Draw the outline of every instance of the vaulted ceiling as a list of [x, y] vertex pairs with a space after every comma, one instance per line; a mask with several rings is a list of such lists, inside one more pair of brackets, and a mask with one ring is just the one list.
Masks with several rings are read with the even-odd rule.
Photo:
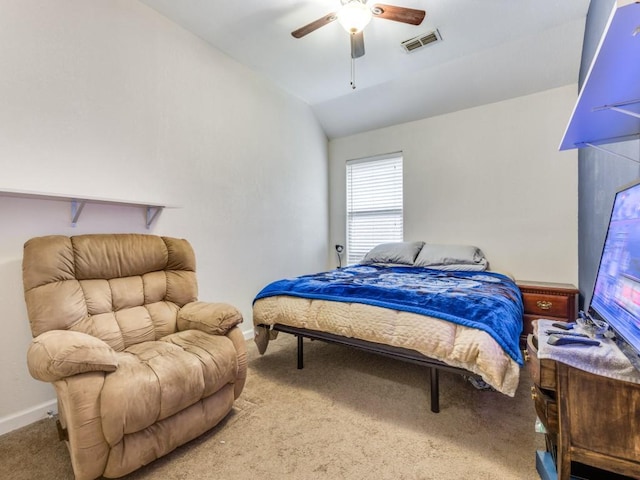
[[[228, 1], [198, 0], [141, 0], [146, 4], [310, 105], [329, 138], [334, 138], [529, 94], [577, 82], [585, 22], [590, 0], [389, 0], [389, 4], [427, 11], [422, 25], [416, 26], [374, 17], [364, 31], [365, 55], [351, 62], [349, 35], [338, 22], [332, 22], [299, 39], [292, 37], [291, 32], [341, 8], [341, 0], [244, 0]], [[443, 40], [408, 53], [400, 46], [403, 41], [436, 30]], [[353, 66], [355, 73], [356, 90], [350, 87]]]

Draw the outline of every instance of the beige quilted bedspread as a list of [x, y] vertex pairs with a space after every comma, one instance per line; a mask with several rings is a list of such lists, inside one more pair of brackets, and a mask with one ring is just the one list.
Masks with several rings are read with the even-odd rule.
[[265, 297], [256, 301], [253, 308], [253, 326], [279, 324], [308, 329], [414, 350], [455, 367], [463, 368], [479, 375], [492, 387], [509, 396], [514, 396], [519, 380], [520, 367], [499, 345], [490, 335], [483, 331], [459, 325], [432, 317], [362, 304], [314, 300], [288, 296]]

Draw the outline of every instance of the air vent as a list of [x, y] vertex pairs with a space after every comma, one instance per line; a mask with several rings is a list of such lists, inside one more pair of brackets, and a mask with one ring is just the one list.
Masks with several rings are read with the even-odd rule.
[[442, 37], [439, 31], [436, 30], [431, 32], [424, 34], [418, 36], [401, 42], [401, 45], [406, 52], [411, 52], [431, 44], [442, 41]]

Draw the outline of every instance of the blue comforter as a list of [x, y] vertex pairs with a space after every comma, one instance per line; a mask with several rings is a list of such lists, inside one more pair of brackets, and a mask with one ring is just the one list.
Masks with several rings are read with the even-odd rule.
[[492, 272], [442, 271], [419, 267], [386, 266], [378, 265], [357, 265], [340, 269], [273, 282], [260, 291], [254, 301], [266, 297], [281, 295], [344, 302], [354, 302], [431, 316], [485, 331], [492, 336], [511, 358], [519, 364], [523, 364], [519, 343], [519, 336], [522, 330], [523, 306], [520, 291], [514, 282], [506, 276]]

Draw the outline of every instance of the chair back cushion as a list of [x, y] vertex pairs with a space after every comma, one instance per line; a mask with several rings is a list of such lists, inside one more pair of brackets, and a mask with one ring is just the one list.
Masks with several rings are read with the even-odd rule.
[[176, 331], [177, 312], [184, 304], [197, 300], [197, 283], [195, 273], [195, 255], [188, 241], [176, 238], [137, 234], [96, 234], [67, 237], [58, 235], [33, 238], [24, 244], [23, 277], [25, 297], [33, 337], [50, 330], [68, 330], [84, 332], [101, 339], [118, 351], [137, 343], [158, 339]]

